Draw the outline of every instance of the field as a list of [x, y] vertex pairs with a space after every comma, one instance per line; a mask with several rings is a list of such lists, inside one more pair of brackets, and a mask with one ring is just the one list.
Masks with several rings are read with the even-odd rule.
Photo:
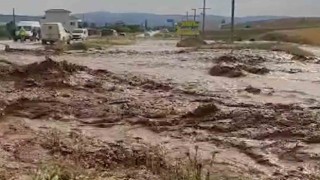
[[[289, 29], [308, 28], [319, 27], [320, 25], [320, 18], [314, 17], [316, 18], [311, 17], [307, 17], [305, 18], [288, 18], [272, 20], [260, 21], [258, 21], [246, 23], [236, 25], [236, 28], [241, 29], [245, 28], [260, 29]], [[225, 28], [230, 28], [227, 26], [225, 26]]]
[[[248, 40], [252, 39], [256, 39], [263, 34], [273, 31], [269, 29], [236, 29], [235, 32], [234, 37], [236, 41]], [[218, 40], [229, 41], [230, 39], [231, 34], [230, 30], [219, 30], [215, 31], [212, 31], [206, 32], [206, 36], [205, 34], [206, 39], [213, 40]]]
[[289, 42], [301, 44], [318, 45], [320, 45], [320, 28], [304, 28], [304, 29], [284, 30], [275, 31], [264, 34], [259, 37], [259, 39], [264, 40], [274, 41]]
[[[320, 18], [291, 18], [289, 19], [284, 19], [261, 21], [253, 22], [242, 24], [236, 25], [235, 32], [235, 40], [239, 41], [246, 40], [261, 40], [289, 42], [304, 44], [318, 45], [320, 44], [320, 40], [319, 36], [320, 32]], [[222, 30], [207, 32], [206, 38], [214, 40], [222, 40], [226, 41], [230, 40], [230, 33], [229, 26], [225, 26]]]

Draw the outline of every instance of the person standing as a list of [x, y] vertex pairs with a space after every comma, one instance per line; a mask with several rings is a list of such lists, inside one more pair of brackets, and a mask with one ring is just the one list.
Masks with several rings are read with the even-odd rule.
[[40, 27], [37, 31], [38, 35], [39, 42], [40, 41], [42, 37], [41, 36], [41, 28]]
[[37, 41], [37, 32], [36, 28], [33, 28], [32, 31], [32, 41]]
[[26, 36], [26, 32], [24, 28], [22, 26], [19, 31], [19, 35], [22, 43], [23, 41], [24, 43]]

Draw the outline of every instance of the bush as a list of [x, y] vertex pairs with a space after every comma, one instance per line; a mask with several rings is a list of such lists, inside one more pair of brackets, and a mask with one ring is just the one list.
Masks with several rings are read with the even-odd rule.
[[0, 39], [9, 38], [10, 36], [6, 28], [6, 26], [0, 26]]

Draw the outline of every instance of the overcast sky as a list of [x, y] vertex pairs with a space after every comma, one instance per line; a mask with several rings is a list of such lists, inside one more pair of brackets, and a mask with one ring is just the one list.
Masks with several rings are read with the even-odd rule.
[[[70, 10], [74, 13], [90, 12], [95, 11], [126, 12], [145, 12], [161, 14], [183, 14], [188, 10], [202, 6], [202, 0], [0, 0], [0, 14], [10, 14], [13, 8], [15, 6], [17, 14], [38, 15], [44, 15], [44, 10], [54, 8], [62, 8]], [[320, 0], [236, 0], [237, 4], [237, 16], [265, 15], [308, 16], [320, 16]], [[230, 4], [231, 0], [207, 0], [208, 7], [213, 8], [207, 14], [225, 15], [229, 16], [230, 12]]]

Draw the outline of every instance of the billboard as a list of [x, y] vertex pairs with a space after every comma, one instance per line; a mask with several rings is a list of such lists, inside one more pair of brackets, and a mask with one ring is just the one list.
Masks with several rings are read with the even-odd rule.
[[183, 21], [178, 24], [177, 31], [178, 35], [183, 36], [196, 36], [200, 35], [200, 31], [199, 29], [200, 23], [196, 21]]

